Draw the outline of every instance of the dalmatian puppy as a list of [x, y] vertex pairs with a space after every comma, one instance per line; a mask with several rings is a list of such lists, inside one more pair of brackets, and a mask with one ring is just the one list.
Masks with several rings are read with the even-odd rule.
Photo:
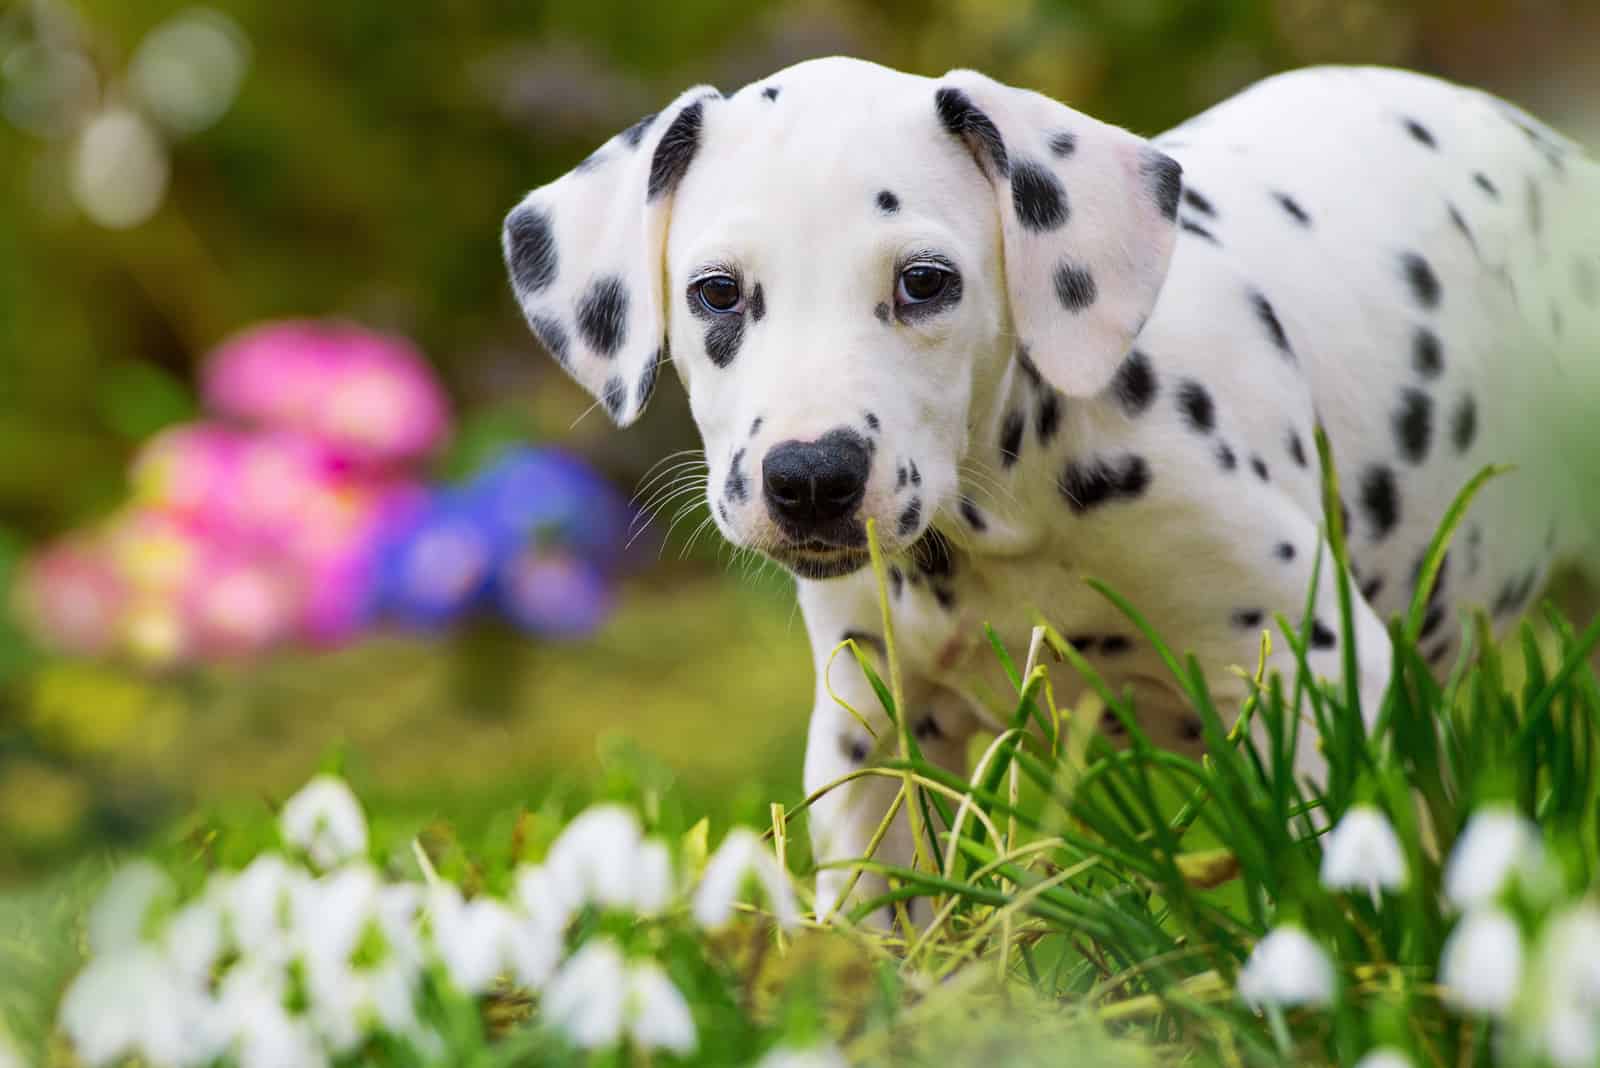
[[[566, 176], [529, 194], [506, 218], [503, 243], [515, 294], [542, 344], [624, 427], [639, 416], [667, 365], [686, 387], [709, 467], [706, 498], [724, 537], [793, 571], [818, 671], [804, 776], [811, 791], [868, 762], [888, 724], [858, 721], [841, 702], [870, 717], [877, 704], [853, 657], [831, 655], [847, 636], [882, 656], [883, 636], [864, 523], [874, 518], [887, 554], [891, 609], [913, 730], [927, 756], [961, 773], [970, 736], [1010, 690], [981, 634], [986, 621], [1017, 651], [1039, 616], [1051, 621], [1116, 688], [1132, 691], [1142, 727], [1159, 743], [1194, 750], [1201, 731], [1155, 654], [1084, 580], [1096, 576], [1128, 598], [1179, 649], [1196, 654], [1219, 701], [1237, 706], [1247, 687], [1229, 666], [1252, 665], [1275, 612], [1301, 618], [1326, 530], [1313, 428], [1324, 426], [1344, 487], [1363, 713], [1377, 709], [1393, 663], [1384, 621], [1407, 606], [1426, 545], [1455, 493], [1488, 462], [1517, 465], [1478, 496], [1441, 573], [1422, 632], [1426, 659], [1444, 672], [1460, 650], [1459, 610], [1484, 605], [1502, 625], [1516, 619], [1559, 564], [1600, 577], [1600, 457], [1590, 423], [1600, 383], [1600, 165], [1524, 112], [1483, 93], [1388, 69], [1318, 68], [1276, 76], [1151, 141], [969, 70], [930, 80], [847, 58], [806, 61], [730, 95], [698, 87], [614, 137]], [[816, 853], [823, 860], [861, 855], [897, 784], [868, 776], [829, 794], [812, 812]], [[1308, 662], [1330, 679], [1342, 673], [1332, 563], [1325, 559], [1316, 591]], [[825, 870], [818, 884], [821, 911], [838, 902], [846, 874]], [[912, 846], [902, 818], [879, 852], [904, 863]], [[1286, 642], [1277, 640], [1269, 668], [1293, 673]], [[1072, 680], [1056, 679], [1058, 697], [1075, 700]]]

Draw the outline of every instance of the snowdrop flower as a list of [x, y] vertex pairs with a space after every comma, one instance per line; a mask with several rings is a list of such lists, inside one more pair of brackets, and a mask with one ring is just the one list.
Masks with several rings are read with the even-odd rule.
[[713, 930], [726, 925], [731, 918], [734, 906], [747, 879], [753, 877], [767, 896], [771, 908], [781, 927], [789, 928], [798, 922], [799, 912], [787, 874], [757, 834], [748, 828], [733, 828], [708, 863], [693, 901], [694, 918], [702, 927]]
[[665, 843], [653, 837], [642, 842], [636, 851], [632, 901], [632, 908], [642, 916], [652, 916], [660, 913], [671, 903], [676, 889], [671, 855]]
[[1539, 1018], [1531, 1022], [1545, 1053], [1557, 1067], [1592, 1066], [1600, 1056], [1600, 908], [1585, 902], [1552, 917], [1543, 932], [1538, 953], [1534, 1004]]
[[138, 945], [153, 934], [154, 915], [158, 909], [173, 902], [176, 896], [176, 889], [172, 881], [162, 869], [147, 860], [138, 860], [124, 865], [115, 872], [93, 907], [87, 919], [88, 943], [92, 954], [103, 955]]
[[307, 1020], [290, 1014], [286, 1007], [287, 981], [282, 969], [259, 961], [246, 961], [234, 966], [223, 979], [218, 1002], [218, 1012], [226, 1036], [226, 1045], [232, 1052], [239, 1068], [281, 1068], [290, 1064], [300, 1068], [325, 1068], [330, 1062]]
[[328, 774], [313, 779], [285, 804], [280, 815], [280, 829], [285, 841], [306, 853], [319, 869], [328, 870], [366, 853], [368, 840], [366, 822], [358, 801], [344, 781]]
[[1399, 838], [1386, 815], [1374, 805], [1358, 805], [1351, 808], [1325, 838], [1321, 872], [1321, 882], [1331, 890], [1366, 890], [1376, 904], [1383, 889], [1403, 889], [1408, 879], [1407, 863]]
[[801, 1050], [784, 1046], [777, 1047], [767, 1053], [754, 1068], [849, 1068], [848, 1063], [836, 1047], [827, 1043]]
[[222, 955], [224, 945], [223, 914], [219, 905], [208, 895], [186, 905], [173, 914], [162, 933], [160, 946], [169, 964], [178, 976], [198, 987], [208, 983], [213, 967]]
[[1392, 1047], [1380, 1047], [1369, 1052], [1356, 1063], [1355, 1068], [1415, 1068], [1411, 1059], [1404, 1052]]
[[662, 968], [653, 961], [636, 964], [629, 971], [626, 1010], [629, 1030], [636, 1044], [643, 1050], [663, 1049], [682, 1055], [692, 1053], [697, 1047], [697, 1035], [688, 1004]]
[[464, 993], [472, 995], [484, 993], [511, 962], [511, 949], [517, 925], [516, 916], [501, 902], [484, 896], [465, 902], [453, 884], [439, 884], [429, 895], [429, 911], [434, 947], [456, 987]]
[[1258, 942], [1238, 977], [1237, 990], [1242, 999], [1254, 1008], [1270, 1005], [1289, 1007], [1301, 1005], [1325, 1006], [1333, 1001], [1335, 978], [1332, 962], [1320, 945], [1298, 926], [1286, 925], [1274, 929]]
[[1448, 900], [1459, 909], [1466, 910], [1487, 904], [1498, 895], [1513, 874], [1532, 872], [1543, 856], [1537, 827], [1509, 805], [1496, 805], [1480, 809], [1470, 818], [1454, 846], [1444, 871], [1444, 891]]
[[553, 878], [556, 900], [565, 902], [574, 909], [589, 901], [610, 908], [625, 908], [633, 905], [635, 866], [643, 835], [637, 818], [631, 810], [616, 804], [593, 805], [573, 819], [552, 845], [545, 867]]
[[291, 892], [308, 880], [303, 872], [290, 867], [279, 854], [265, 853], [258, 856], [242, 871], [231, 879], [220, 892], [225, 924], [234, 944], [245, 954], [285, 958], [288, 950], [287, 940]]
[[517, 872], [515, 882], [515, 897], [522, 911], [530, 920], [554, 929], [564, 928], [571, 917], [573, 910], [581, 904], [581, 894], [573, 879], [563, 878], [546, 865], [522, 865]]
[[82, 1061], [91, 1066], [116, 1063], [137, 1054], [154, 1064], [181, 1067], [209, 1063], [218, 1052], [206, 1025], [210, 1004], [203, 992], [180, 980], [156, 949], [139, 945], [94, 958], [72, 982], [62, 1000], [58, 1022]]
[[1446, 999], [1459, 1008], [1470, 1012], [1499, 1016], [1508, 1011], [1520, 988], [1523, 968], [1523, 948], [1520, 933], [1513, 919], [1501, 909], [1489, 907], [1469, 912], [1453, 931], [1443, 947], [1439, 968], [1439, 981], [1446, 989]]
[[589, 940], [562, 965], [545, 989], [541, 1007], [553, 1024], [566, 1033], [574, 1044], [585, 1049], [610, 1048], [621, 1040], [625, 1014], [625, 962], [619, 949], [610, 939], [600, 937]]

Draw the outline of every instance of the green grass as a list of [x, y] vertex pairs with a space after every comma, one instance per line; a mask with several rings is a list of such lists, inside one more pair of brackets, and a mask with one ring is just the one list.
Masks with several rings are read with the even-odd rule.
[[[1482, 618], [1462, 621], [1465, 653], [1441, 684], [1415, 648], [1421, 610], [1454, 527], [1487, 472], [1465, 490], [1431, 547], [1410, 613], [1392, 623], [1396, 670], [1371, 734], [1364, 729], [1353, 686], [1309, 675], [1301, 621], [1281, 619], [1272, 641], [1289, 643], [1301, 668], [1292, 679], [1258, 675], [1244, 715], [1262, 728], [1260, 741], [1214, 703], [1199, 668], [1111, 590], [1096, 586], [1148, 638], [1203, 721], [1209, 755], [1198, 761], [1153, 747], [1126, 701], [1048, 626], [1038, 632], [1064, 667], [993, 644], [1015, 686], [1008, 732], [976, 743], [987, 759], [970, 779], [925, 761], [898, 710], [898, 665], [891, 654], [885, 679], [854, 649], [898, 731], [881, 769], [897, 777], [920, 844], [917, 864], [896, 866], [868, 857], [850, 863], [887, 876], [891, 891], [819, 926], [780, 939], [757, 913], [723, 936], [701, 937], [677, 916], [623, 930], [662, 959], [691, 996], [702, 1032], [720, 1036], [695, 1063], [742, 1065], [781, 1037], [832, 1036], [854, 1063], [1292, 1066], [1352, 1064], [1376, 1044], [1398, 1046], [1429, 1067], [1539, 1064], [1500, 1040], [1507, 1026], [1455, 1013], [1442, 1001], [1436, 965], [1457, 918], [1440, 899], [1441, 865], [1474, 807], [1505, 801], [1537, 823], [1554, 866], [1554, 890], [1512, 886], [1505, 899], [1531, 943], [1555, 911], [1589, 893], [1600, 871], [1600, 689], [1589, 666], [1600, 620], [1579, 631], [1550, 607], [1499, 646]], [[539, 858], [564, 821], [593, 796], [627, 799], [670, 841], [692, 841], [701, 816], [751, 818], [751, 803], [697, 788], [633, 746], [608, 746], [597, 780], [507, 798], [502, 813], [461, 827], [370, 792], [376, 852], [392, 872], [415, 872], [414, 841], [442, 874], [472, 891], [503, 892], [517, 862]], [[1331, 1008], [1252, 1011], [1233, 992], [1238, 973], [1262, 935], [1289, 921], [1304, 927], [1334, 958], [1339, 994]], [[1411, 870], [1408, 885], [1375, 901], [1321, 885], [1322, 832], [1356, 803], [1377, 804], [1395, 824]], [[235, 867], [276, 841], [268, 806], [211, 806], [163, 839], [157, 850], [192, 888], [214, 867]], [[475, 1005], [466, 1062], [505, 1065], [584, 1062], [538, 1025], [537, 1001], [512, 990]], [[0, 984], [23, 973], [53, 984], [72, 969], [72, 949], [48, 953], [19, 931], [59, 930], [77, 895], [43, 894], [2, 911]], [[771, 834], [802, 878], [808, 874], [804, 800], [774, 810]], [[922, 929], [887, 933], [859, 925], [871, 910], [925, 897], [935, 921]], [[1330, 769], [1327, 783], [1311, 787], [1291, 775], [1298, 735], [1318, 725]], [[45, 1034], [47, 998], [14, 995], [0, 1005], [25, 1041]], [[1074, 671], [1088, 680], [1095, 701], [1075, 710], [1053, 702], [1052, 673]], [[1118, 750], [1092, 731], [1102, 706], [1126, 723], [1128, 745]], [[1339, 596], [1347, 666], [1353, 667], [1349, 581], [1340, 567]], [[619, 1055], [593, 1063], [677, 1063]], [[400, 1063], [374, 1050], [356, 1063]], [[1342, 532], [1330, 531], [1334, 560], [1343, 556]]]

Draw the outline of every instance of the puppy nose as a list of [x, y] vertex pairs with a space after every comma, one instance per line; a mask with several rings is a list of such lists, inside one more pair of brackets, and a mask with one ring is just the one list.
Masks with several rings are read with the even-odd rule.
[[831, 431], [815, 442], [792, 441], [780, 443], [768, 451], [762, 465], [764, 494], [770, 511], [779, 519], [794, 526], [812, 527], [848, 516], [857, 508], [864, 496], [870, 465], [869, 453], [860, 437], [851, 431]]

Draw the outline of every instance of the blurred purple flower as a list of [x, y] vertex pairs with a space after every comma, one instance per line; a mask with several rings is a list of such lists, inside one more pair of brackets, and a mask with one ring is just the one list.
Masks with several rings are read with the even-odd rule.
[[610, 614], [614, 601], [612, 589], [605, 573], [592, 563], [569, 553], [530, 547], [503, 562], [495, 576], [494, 595], [500, 610], [517, 626], [544, 637], [567, 638], [586, 636], [597, 629]]
[[531, 543], [561, 545], [607, 573], [622, 562], [632, 515], [627, 501], [603, 476], [578, 456], [553, 448], [518, 447], [509, 451], [475, 478], [466, 490], [507, 551], [516, 551]]
[[377, 609], [384, 615], [408, 626], [431, 630], [449, 626], [481, 602], [496, 562], [496, 547], [491, 529], [457, 492], [445, 491], [434, 494], [426, 506], [389, 532], [378, 558]]

